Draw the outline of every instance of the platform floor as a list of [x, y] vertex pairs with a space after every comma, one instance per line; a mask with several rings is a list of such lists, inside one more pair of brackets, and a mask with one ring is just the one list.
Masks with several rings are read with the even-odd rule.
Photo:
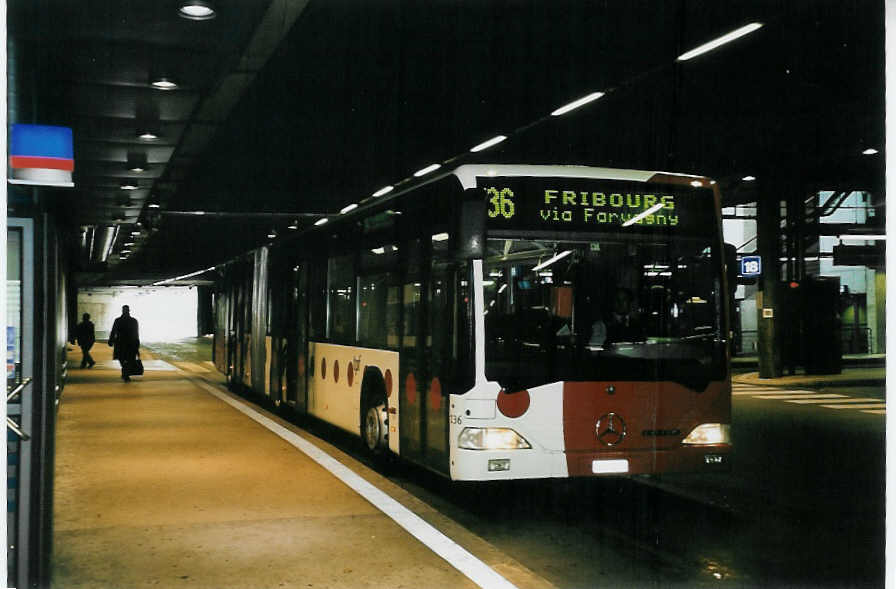
[[[60, 588], [197, 587], [221, 588], [304, 587], [475, 587], [475, 583], [372, 504], [296, 448], [207, 391], [212, 386], [226, 395], [219, 372], [200, 364], [182, 369], [142, 353], [147, 374], [122, 383], [108, 346], [99, 342], [92, 352], [98, 365], [90, 370], [79, 370], [80, 350], [69, 352], [69, 381], [63, 392], [58, 415], [54, 523], [53, 585]], [[545, 586], [544, 582], [482, 541], [344, 454], [287, 423], [271, 418], [309, 441], [419, 515], [508, 581], [508, 586]]]

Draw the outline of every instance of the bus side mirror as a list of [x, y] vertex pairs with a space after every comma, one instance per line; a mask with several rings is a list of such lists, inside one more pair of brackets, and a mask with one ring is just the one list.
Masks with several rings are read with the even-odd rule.
[[725, 243], [724, 245], [727, 283], [729, 292], [732, 293], [737, 289], [739, 271], [738, 267], [736, 247], [731, 244]]
[[485, 196], [480, 188], [472, 188], [464, 191], [458, 218], [457, 234], [458, 238], [457, 257], [465, 260], [482, 258], [484, 254], [486, 207]]

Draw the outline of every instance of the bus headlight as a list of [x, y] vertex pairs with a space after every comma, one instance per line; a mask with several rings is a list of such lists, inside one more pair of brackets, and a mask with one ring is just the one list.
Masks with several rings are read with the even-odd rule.
[[458, 439], [458, 446], [465, 449], [478, 450], [499, 450], [528, 449], [532, 446], [521, 436], [513, 430], [508, 428], [478, 428], [466, 427], [460, 433]]
[[710, 423], [705, 423], [694, 428], [682, 442], [683, 444], [696, 445], [731, 444], [730, 428], [730, 424]]

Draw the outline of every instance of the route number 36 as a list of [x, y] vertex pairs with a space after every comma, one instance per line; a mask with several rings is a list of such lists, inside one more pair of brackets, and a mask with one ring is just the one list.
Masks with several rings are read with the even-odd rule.
[[513, 218], [515, 211], [515, 204], [513, 200], [514, 194], [509, 188], [505, 188], [499, 191], [497, 188], [488, 188], [486, 191], [490, 197], [489, 202], [491, 206], [488, 211], [489, 218], [495, 218], [500, 215], [507, 219]]

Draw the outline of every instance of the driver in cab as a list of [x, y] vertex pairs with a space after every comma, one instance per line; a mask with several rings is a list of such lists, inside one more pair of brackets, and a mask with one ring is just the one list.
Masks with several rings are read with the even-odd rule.
[[626, 288], [618, 288], [614, 295], [612, 312], [604, 319], [598, 319], [592, 326], [592, 333], [589, 342], [590, 347], [600, 347], [611, 343], [639, 341], [643, 339], [640, 321], [634, 309], [632, 292]]

